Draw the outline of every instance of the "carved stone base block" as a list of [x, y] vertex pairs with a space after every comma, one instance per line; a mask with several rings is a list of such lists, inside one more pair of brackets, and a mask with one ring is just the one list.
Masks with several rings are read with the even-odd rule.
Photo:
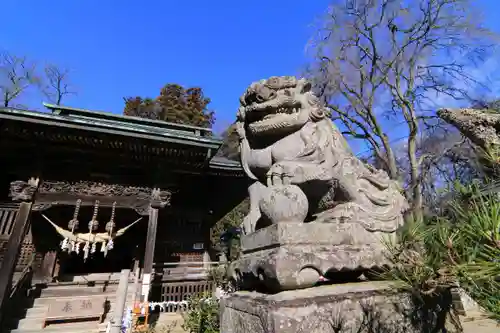
[[273, 295], [268, 295], [255, 292], [237, 292], [222, 300], [221, 307], [221, 332], [228, 333], [366, 333], [372, 332], [397, 333], [431, 332], [437, 326], [444, 324], [434, 317], [427, 317], [419, 315], [418, 307], [415, 307], [409, 295], [400, 293], [388, 282], [361, 282], [361, 283], [321, 286], [302, 290], [288, 291]]
[[386, 248], [383, 239], [387, 240], [396, 235], [387, 233], [366, 231], [362, 226], [356, 223], [283, 223], [271, 225], [241, 238], [242, 256], [232, 267], [234, 278], [244, 290], [250, 290], [262, 288], [270, 292], [274, 292], [311, 287], [319, 281], [321, 276], [333, 278], [341, 274], [350, 274], [353, 279], [370, 269], [376, 269], [389, 265], [386, 255]]

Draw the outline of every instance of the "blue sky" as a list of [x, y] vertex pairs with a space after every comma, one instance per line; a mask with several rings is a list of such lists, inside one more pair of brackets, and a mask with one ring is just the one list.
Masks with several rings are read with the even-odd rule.
[[[313, 31], [312, 22], [327, 9], [330, 0], [292, 1], [279, 0], [229, 1], [178, 1], [54, 0], [50, 1], [30, 0], [16, 0], [3, 2], [0, 24], [0, 49], [41, 62], [50, 62], [72, 69], [72, 82], [79, 94], [67, 99], [64, 104], [83, 108], [121, 113], [125, 96], [145, 96], [156, 97], [164, 84], [173, 82], [188, 86], [201, 86], [212, 101], [211, 105], [218, 118], [215, 130], [219, 131], [233, 121], [240, 95], [250, 82], [274, 75], [298, 74], [305, 60], [305, 45]], [[500, 7], [499, 0], [476, 0], [485, 10], [488, 27], [500, 32], [500, 23], [497, 18]], [[40, 96], [28, 95], [18, 102], [34, 108], [41, 108]]]
[[[234, 119], [240, 95], [252, 81], [274, 75], [297, 74], [303, 64], [305, 45], [313, 30], [311, 26], [315, 18], [327, 8], [329, 0], [301, 1], [272, 0], [236, 1], [193, 1], [69, 0], [64, 1], [16, 0], [3, 2], [1, 11], [12, 15], [2, 15], [0, 22], [0, 48], [41, 62], [48, 61], [72, 69], [72, 80], [79, 94], [66, 100], [66, 104], [77, 107], [121, 113], [123, 106], [122, 97], [134, 95], [156, 97], [164, 84], [173, 82], [188, 86], [201, 86], [212, 100], [211, 107], [216, 110], [218, 120], [216, 130], [228, 125]], [[31, 107], [40, 106], [40, 98], [25, 96]]]

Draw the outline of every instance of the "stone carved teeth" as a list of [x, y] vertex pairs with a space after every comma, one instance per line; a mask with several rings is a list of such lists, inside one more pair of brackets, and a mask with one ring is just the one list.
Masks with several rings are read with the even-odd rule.
[[277, 109], [276, 113], [280, 113], [291, 114], [295, 113], [299, 110], [297, 108], [293, 107], [281, 107]]
[[299, 108], [291, 107], [280, 107], [272, 111], [274, 111], [274, 112], [266, 114], [263, 118], [257, 121], [254, 122], [257, 123], [273, 118], [278, 115], [283, 114], [293, 114], [298, 112], [299, 110]]
[[[277, 113], [275, 114], [270, 114], [265, 116], [262, 120], [256, 121], [251, 124], [253, 124], [257, 125], [265, 122], [270, 119], [282, 119], [282, 120], [287, 118], [287, 114], [283, 113]], [[278, 121], [280, 120], [275, 120]]]

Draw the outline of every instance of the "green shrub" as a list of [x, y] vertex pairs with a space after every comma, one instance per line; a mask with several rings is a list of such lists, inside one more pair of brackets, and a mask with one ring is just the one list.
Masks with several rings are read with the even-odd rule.
[[409, 222], [401, 232], [398, 244], [388, 244], [394, 267], [385, 273], [388, 278], [398, 281], [404, 289], [411, 290], [413, 294], [423, 298], [439, 294], [458, 284], [467, 291], [478, 303], [495, 317], [500, 319], [500, 201], [497, 194], [483, 196], [475, 185], [457, 188], [464, 200], [458, 199], [451, 203], [446, 215], [432, 218], [420, 223]]
[[190, 333], [219, 333], [219, 303], [217, 299], [213, 297], [211, 293], [204, 293], [193, 297], [188, 300], [189, 304], [189, 311], [185, 312], [184, 319], [183, 329], [187, 330]]

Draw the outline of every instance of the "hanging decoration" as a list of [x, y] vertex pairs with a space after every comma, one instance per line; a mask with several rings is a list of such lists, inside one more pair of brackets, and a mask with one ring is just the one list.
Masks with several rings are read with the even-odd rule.
[[115, 217], [116, 205], [116, 200], [113, 204], [111, 214], [110, 221], [106, 223], [105, 229], [108, 233], [110, 239], [108, 243], [104, 242], [101, 247], [101, 252], [103, 252], [106, 257], [109, 249], [110, 251], [113, 247], [113, 241], [112, 237], [115, 226], [116, 226], [114, 222]]
[[75, 206], [75, 209], [72, 220], [69, 221], [67, 230], [57, 225], [44, 214], [41, 215], [45, 219], [54, 227], [56, 231], [63, 239], [61, 243], [61, 250], [78, 254], [79, 254], [83, 243], [83, 249], [84, 260], [87, 260], [89, 256], [97, 251], [97, 244], [101, 243], [101, 251], [106, 256], [109, 250], [113, 250], [113, 240], [118, 237], [122, 236], [126, 231], [142, 219], [142, 216], [129, 225], [114, 232], [116, 228], [115, 220], [116, 206], [116, 202], [113, 202], [111, 216], [105, 227], [106, 231], [107, 232], [99, 233], [94, 232], [98, 229], [99, 223], [97, 219], [99, 208], [99, 201], [95, 202], [92, 219], [89, 221], [88, 225], [89, 233], [77, 233], [74, 231], [78, 228], [79, 222], [78, 217], [81, 204], [81, 200], [78, 200]]
[[62, 242], [61, 243], [61, 250], [65, 251], [69, 251], [69, 247], [70, 247], [69, 243], [68, 238], [64, 238]]
[[[81, 205], [81, 199], [78, 199], [76, 203], [74, 212], [73, 217], [69, 222], [68, 224], [68, 228], [70, 229], [72, 234], [74, 234], [75, 229], [77, 229], [79, 224], [78, 216]], [[71, 243], [67, 237], [62, 241], [61, 245], [61, 249], [64, 251], [70, 252], [75, 251], [75, 242], [71, 241]]]
[[[152, 302], [148, 302], [147, 307], [153, 312], [157, 307], [162, 312], [166, 312], [169, 307], [173, 307], [177, 310], [185, 311], [189, 309], [190, 302], [186, 300], [180, 301], [174, 301]], [[219, 300], [215, 297], [210, 297], [206, 298], [202, 298], [198, 301], [209, 304], [212, 303], [217, 303]], [[142, 314], [145, 310], [146, 306], [142, 302], [139, 306]]]
[[94, 209], [92, 217], [88, 224], [89, 233], [88, 234], [88, 238], [86, 241], [83, 249], [84, 255], [83, 257], [85, 262], [88, 258], [90, 250], [91, 251], [95, 252], [95, 246], [90, 247], [96, 243], [92, 244], [91, 245], [91, 241], [93, 234], [93, 232], [96, 231], [99, 225], [97, 218], [98, 213], [99, 209], [99, 200], [96, 200], [94, 205]]

